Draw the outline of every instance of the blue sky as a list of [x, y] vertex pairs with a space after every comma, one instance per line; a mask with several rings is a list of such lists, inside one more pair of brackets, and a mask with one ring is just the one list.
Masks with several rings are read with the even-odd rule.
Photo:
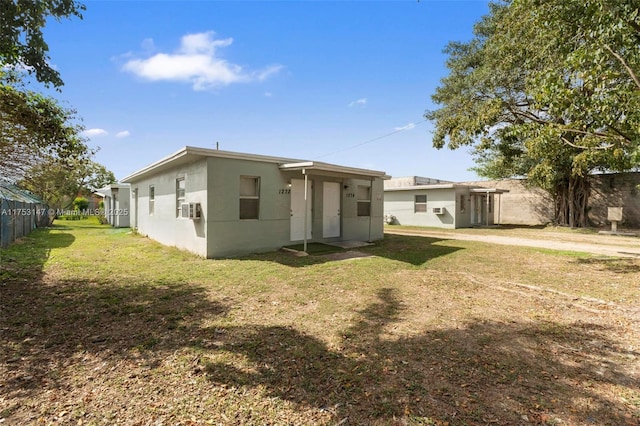
[[415, 1], [300, 1], [233, 1], [87, 1], [83, 20], [50, 21], [44, 31], [52, 61], [66, 83], [61, 92], [53, 95], [79, 112], [92, 146], [101, 148], [95, 159], [121, 178], [187, 145], [213, 148], [218, 141], [220, 149], [327, 162], [350, 166], [382, 170], [393, 176], [418, 175], [457, 181], [476, 179], [475, 173], [466, 170], [474, 165], [467, 148], [454, 151], [432, 149], [431, 124], [423, 120], [424, 111], [432, 108], [431, 95], [446, 73], [442, 50], [450, 40], [469, 40], [473, 24], [488, 11], [487, 1]]

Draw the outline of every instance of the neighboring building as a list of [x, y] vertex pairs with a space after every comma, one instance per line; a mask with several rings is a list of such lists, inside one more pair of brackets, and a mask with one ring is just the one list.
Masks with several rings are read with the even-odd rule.
[[[438, 183], [414, 184], [418, 182], [433, 182], [437, 180], [419, 177], [393, 178], [385, 182], [384, 211], [389, 223], [404, 225], [449, 228], [459, 228], [475, 226], [492, 226], [500, 223], [501, 195], [509, 191], [493, 188], [482, 188], [453, 183]], [[406, 183], [413, 183], [413, 185], [402, 186]]]
[[455, 182], [418, 176], [408, 176], [406, 177], [395, 177], [385, 181], [384, 185], [385, 189], [401, 187], [406, 187], [423, 185], [444, 184], [450, 184]]
[[[546, 192], [539, 188], [528, 186], [524, 179], [509, 179], [489, 181], [476, 181], [430, 185], [421, 183], [438, 181], [434, 179], [416, 177], [400, 177], [385, 181], [385, 214], [394, 215], [399, 223], [405, 225], [430, 226], [452, 228], [491, 224], [535, 226], [553, 223], [555, 208], [553, 198]], [[628, 228], [640, 228], [640, 173], [636, 172], [627, 173], [595, 174], [590, 176], [591, 194], [589, 201], [589, 220], [592, 225], [606, 227], [610, 225], [607, 216], [608, 207], [623, 207], [622, 226]], [[423, 194], [427, 199], [429, 208], [444, 207], [447, 211], [437, 215], [414, 210], [426, 208], [422, 206]], [[419, 194], [417, 207], [414, 201]], [[487, 199], [486, 194], [492, 195]], [[485, 214], [489, 210], [489, 217]]]
[[103, 197], [104, 209], [104, 214], [106, 219], [109, 224], [115, 227], [130, 227], [130, 185], [120, 184], [111, 184], [97, 191], [96, 194]]
[[383, 238], [383, 180], [388, 178], [384, 172], [347, 167], [324, 163], [191, 147], [187, 147], [126, 177], [121, 182], [131, 184], [131, 225], [141, 233], [164, 244], [181, 248], [209, 258], [231, 256], [273, 250], [284, 246], [304, 242], [374, 241]]
[[[619, 173], [595, 174], [590, 176], [591, 191], [588, 214], [590, 225], [598, 227], [607, 227], [611, 225], [607, 218], [608, 207], [623, 207], [623, 220], [620, 226], [636, 229], [640, 228], [640, 173], [636, 172]], [[467, 186], [490, 187], [499, 186], [510, 191], [502, 196], [500, 223], [514, 225], [546, 225], [554, 222], [555, 205], [552, 197], [542, 189], [528, 186], [523, 179], [505, 179], [503, 180], [468, 182], [460, 183]]]
[[17, 239], [25, 236], [39, 226], [48, 226], [50, 221], [47, 207], [42, 200], [32, 194], [4, 181], [0, 180], [0, 248], [6, 247]]

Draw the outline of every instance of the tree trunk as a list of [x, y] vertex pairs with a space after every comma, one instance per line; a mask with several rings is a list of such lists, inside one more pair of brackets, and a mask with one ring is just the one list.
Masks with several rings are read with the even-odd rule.
[[590, 194], [590, 183], [587, 177], [576, 176], [572, 176], [557, 185], [555, 192], [556, 207], [555, 209], [556, 223], [561, 226], [578, 227], [588, 227], [588, 202]]

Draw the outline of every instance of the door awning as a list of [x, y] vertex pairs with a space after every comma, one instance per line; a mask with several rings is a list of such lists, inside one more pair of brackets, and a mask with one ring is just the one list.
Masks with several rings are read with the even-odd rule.
[[391, 178], [385, 172], [365, 169], [341, 166], [327, 163], [311, 161], [304, 161], [306, 162], [287, 163], [279, 165], [280, 170], [294, 172], [299, 170], [302, 174], [311, 175], [318, 175], [342, 178], [367, 179], [375, 178], [386, 179]]

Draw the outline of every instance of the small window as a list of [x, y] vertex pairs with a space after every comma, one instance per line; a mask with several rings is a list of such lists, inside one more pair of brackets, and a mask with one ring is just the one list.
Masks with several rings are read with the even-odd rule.
[[259, 204], [260, 182], [260, 177], [251, 177], [241, 176], [240, 179], [239, 204], [239, 219], [259, 219]]
[[362, 186], [358, 185], [357, 188], [357, 216], [370, 216], [371, 206], [371, 190], [370, 186]]
[[153, 185], [150, 185], [149, 188], [149, 215], [153, 215], [154, 214], [155, 194], [155, 189]]
[[460, 195], [460, 202], [459, 200], [460, 212], [463, 213], [464, 213], [466, 208], [465, 203], [466, 199], [465, 195]]
[[493, 197], [489, 194], [487, 194], [488, 213], [492, 213], [492, 205]]
[[176, 217], [180, 217], [181, 211], [181, 205], [186, 201], [185, 194], [185, 178], [176, 179]]
[[423, 195], [415, 195], [414, 200], [414, 212], [417, 213], [426, 213], [427, 211], [427, 195], [425, 194]]

